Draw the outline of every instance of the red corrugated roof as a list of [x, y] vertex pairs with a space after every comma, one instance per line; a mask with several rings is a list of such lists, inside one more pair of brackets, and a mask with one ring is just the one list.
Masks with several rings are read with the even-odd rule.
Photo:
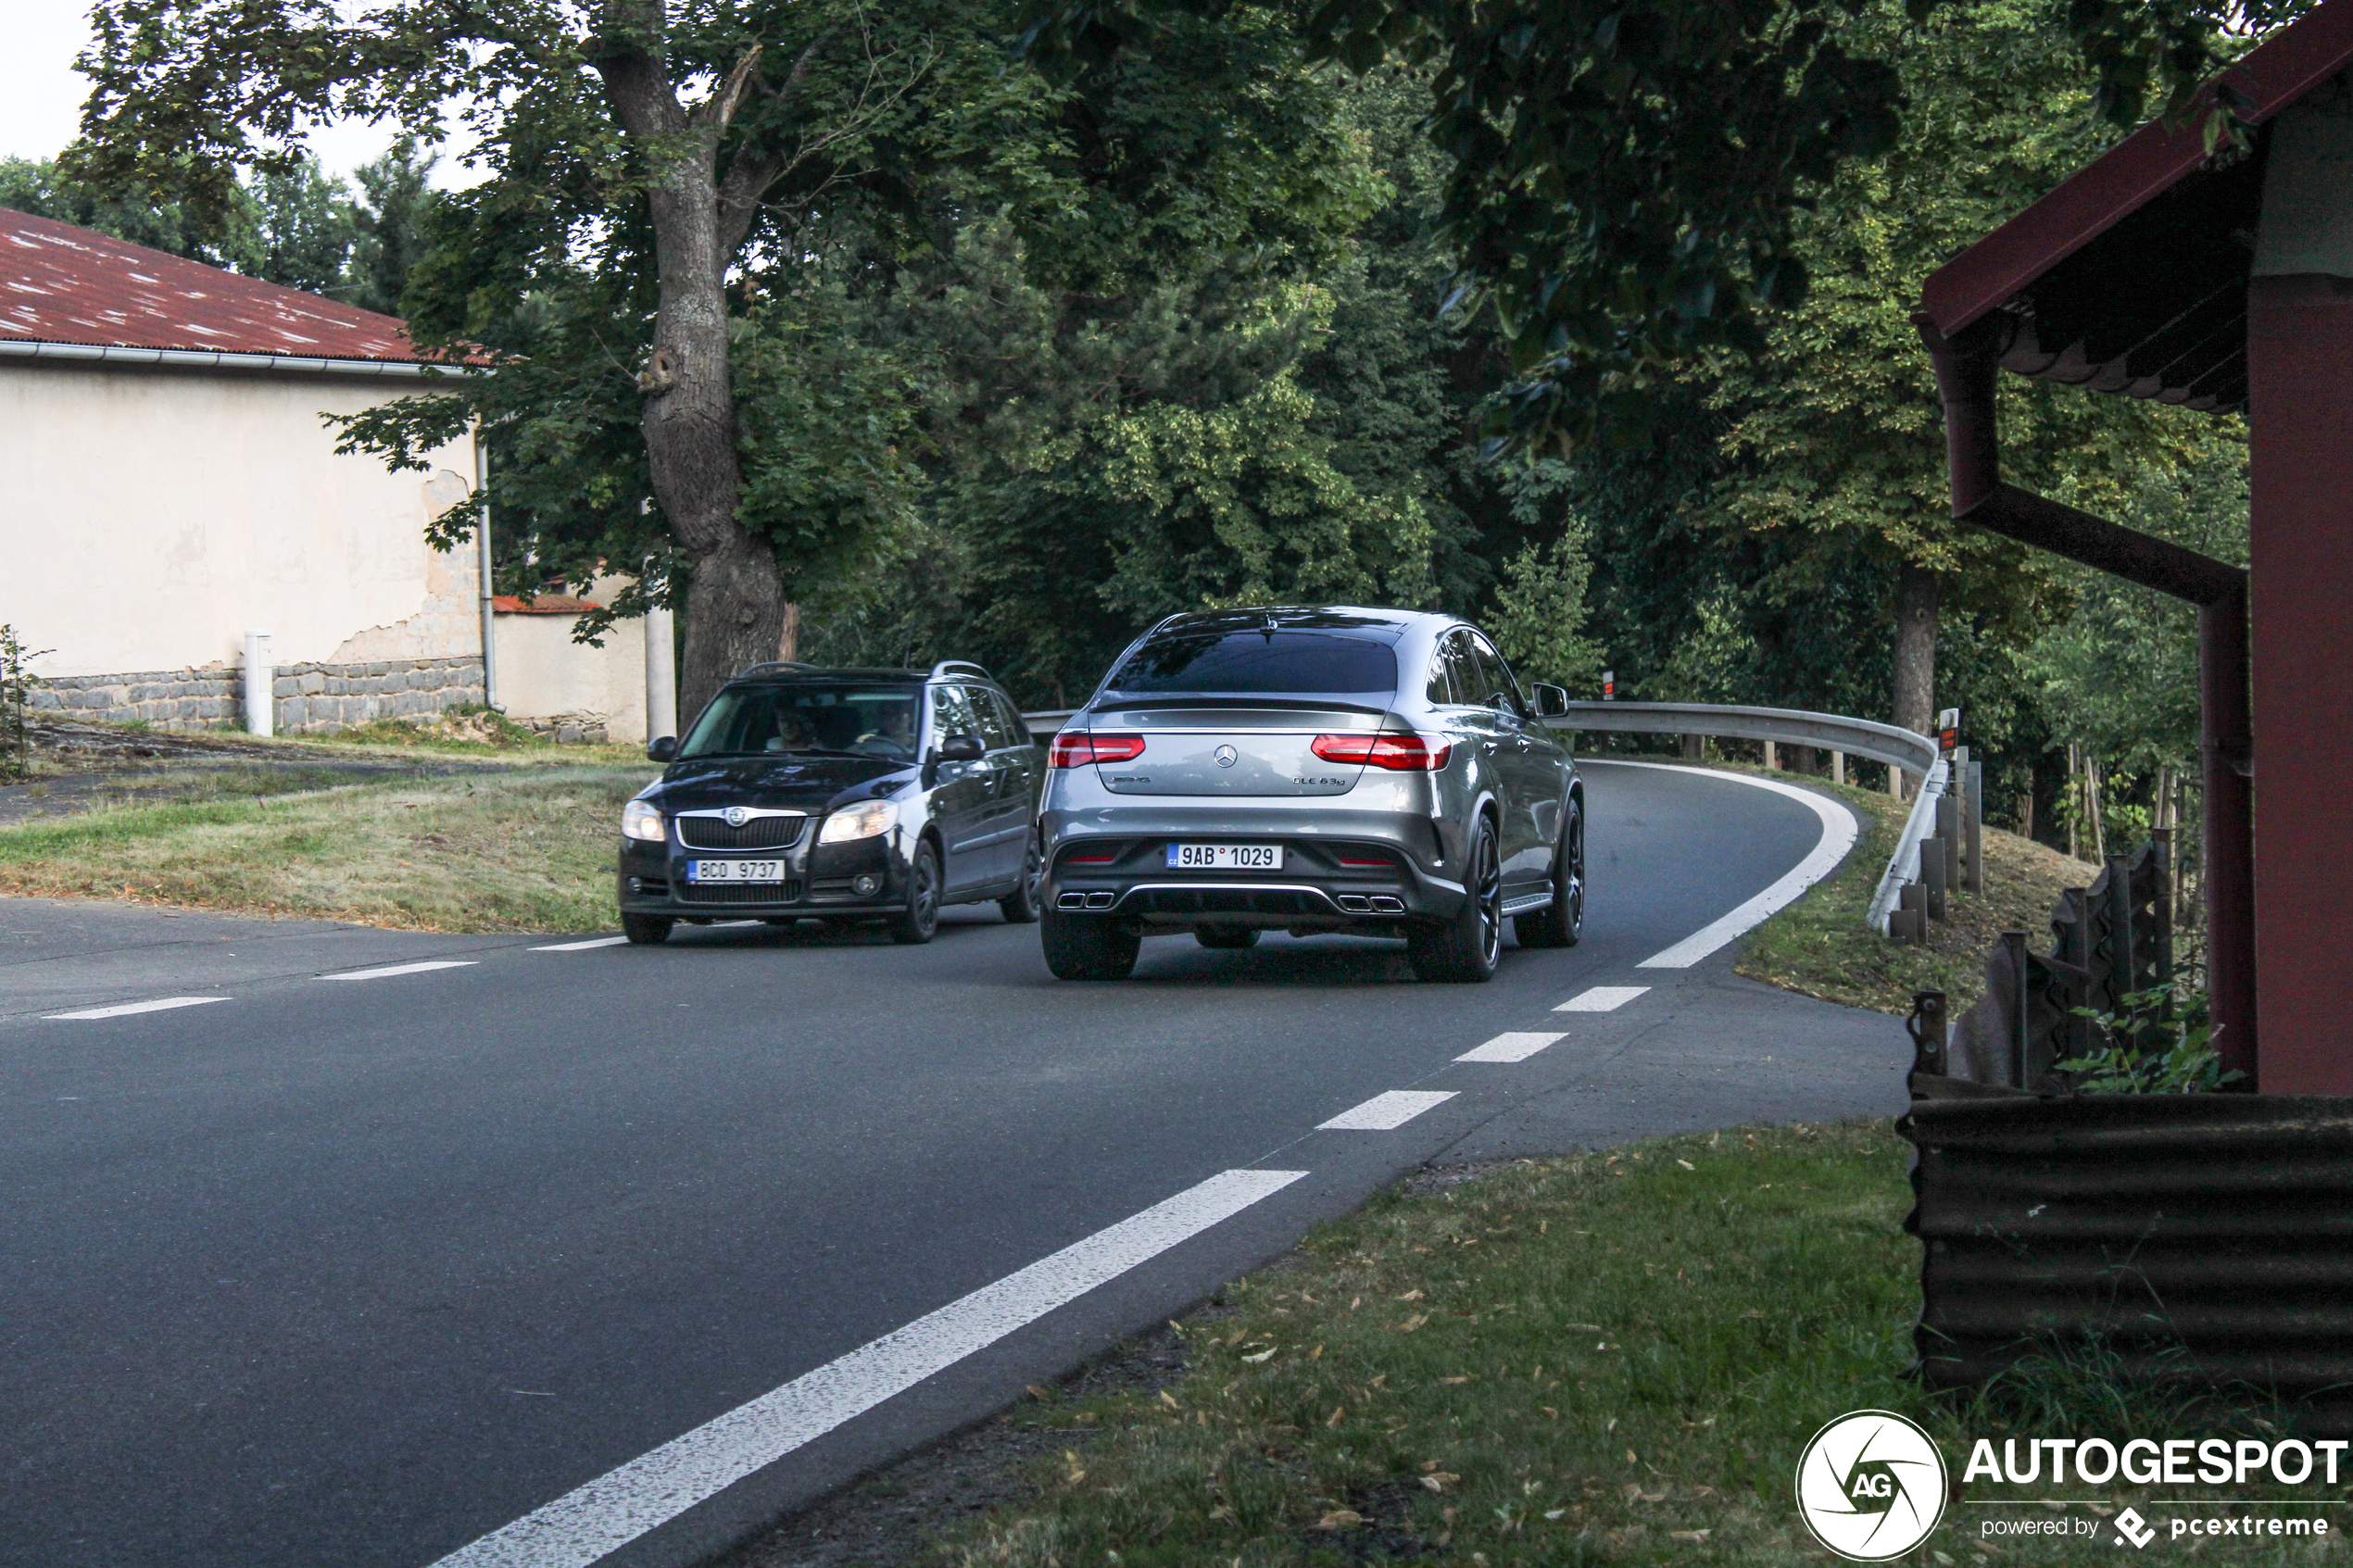
[[111, 346], [274, 355], [333, 359], [416, 362], [400, 320], [307, 293], [216, 269], [64, 223], [0, 207], [0, 338]]
[[603, 608], [591, 601], [571, 596], [542, 593], [527, 603], [520, 596], [496, 596], [492, 601], [497, 611], [510, 613], [564, 614], [577, 615]]

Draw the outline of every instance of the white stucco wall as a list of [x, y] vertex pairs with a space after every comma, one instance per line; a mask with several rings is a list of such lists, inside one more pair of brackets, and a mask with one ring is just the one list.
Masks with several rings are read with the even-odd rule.
[[319, 375], [164, 371], [0, 361], [0, 613], [29, 647], [51, 649], [31, 665], [38, 675], [64, 676], [234, 665], [248, 627], [271, 630], [279, 666], [480, 655], [473, 551], [434, 552], [422, 539], [424, 521], [465, 495], [472, 469], [471, 443], [460, 440], [434, 456], [432, 474], [393, 473], [371, 457], [337, 457], [321, 412], [351, 413], [418, 387], [416, 381], [352, 382]]
[[[499, 700], [508, 716], [520, 721], [577, 717], [603, 722], [609, 741], [639, 744], [647, 740], [643, 619], [621, 621], [603, 634], [601, 649], [571, 641], [578, 618], [573, 614], [501, 611], [495, 617]], [[587, 596], [591, 603], [608, 604], [622, 580], [609, 579], [595, 583]]]

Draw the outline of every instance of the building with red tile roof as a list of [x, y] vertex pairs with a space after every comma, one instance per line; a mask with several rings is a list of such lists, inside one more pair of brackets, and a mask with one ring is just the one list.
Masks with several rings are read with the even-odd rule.
[[[518, 648], [519, 689], [497, 687], [498, 613], [482, 589], [481, 551], [435, 552], [425, 540], [426, 522], [468, 499], [479, 470], [471, 437], [429, 455], [428, 472], [391, 472], [374, 457], [338, 454], [332, 420], [429, 387], [428, 370], [397, 320], [45, 219], [0, 208], [0, 619], [34, 650], [35, 708], [182, 730], [242, 726], [249, 713], [242, 659], [249, 633], [269, 633], [273, 729], [319, 733], [492, 698], [519, 717], [554, 716], [545, 703], [587, 692], [611, 710], [590, 716], [619, 739], [643, 721], [641, 622], [614, 629], [603, 647]], [[546, 613], [507, 619], [569, 631]]]

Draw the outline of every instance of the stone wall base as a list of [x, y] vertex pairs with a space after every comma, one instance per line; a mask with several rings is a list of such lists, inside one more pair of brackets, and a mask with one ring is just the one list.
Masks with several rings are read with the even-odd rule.
[[[330, 664], [313, 663], [278, 667], [273, 679], [274, 727], [279, 734], [333, 734], [379, 719], [427, 715], [484, 699], [484, 671], [478, 656]], [[162, 731], [242, 730], [245, 726], [245, 682], [242, 667], [217, 664], [176, 671], [46, 678], [29, 694], [29, 709], [74, 718], [117, 721], [142, 721]]]

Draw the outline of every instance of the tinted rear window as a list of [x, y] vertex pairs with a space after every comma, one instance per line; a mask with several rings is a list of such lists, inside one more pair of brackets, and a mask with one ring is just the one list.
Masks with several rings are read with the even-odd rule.
[[1397, 670], [1394, 655], [1387, 643], [1311, 631], [1177, 633], [1152, 640], [1138, 650], [1114, 674], [1108, 689], [1124, 694], [1169, 693], [1214, 695], [1311, 694], [1389, 696], [1396, 690]]

